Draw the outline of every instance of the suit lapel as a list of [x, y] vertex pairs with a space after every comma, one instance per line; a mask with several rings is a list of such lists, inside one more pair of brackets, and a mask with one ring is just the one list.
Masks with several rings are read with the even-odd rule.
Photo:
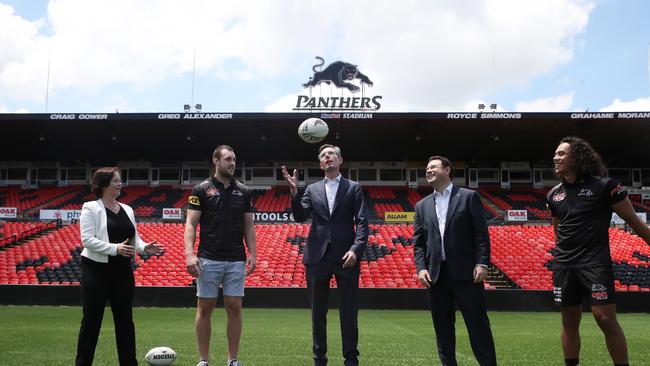
[[447, 228], [450, 226], [451, 222], [454, 212], [456, 209], [460, 200], [460, 195], [458, 187], [454, 186], [452, 189], [449, 200], [449, 203], [446, 217], [445, 226], [445, 231], [447, 231]]
[[323, 204], [325, 213], [328, 218], [330, 217], [329, 208], [327, 197], [326, 188], [326, 179], [322, 179], [324, 180], [320, 184], [319, 182], [319, 186], [322, 190], [322, 193], [320, 193], [320, 197]]
[[430, 197], [426, 202], [426, 206], [425, 207], [426, 213], [431, 215], [430, 219], [433, 223], [433, 225], [438, 232], [439, 233], [440, 233], [439, 224], [437, 218], [437, 212], [435, 202], [435, 197], [433, 193], [432, 193]]
[[342, 177], [341, 178], [339, 185], [336, 196], [335, 195], [334, 205], [332, 211], [332, 215], [335, 212], [342, 198], [342, 196], [347, 189], [349, 183], [348, 183], [347, 179], [346, 179]]
[[96, 213], [98, 218], [98, 226], [96, 227], [97, 235], [101, 235], [101, 238], [108, 241], [107, 220], [105, 209], [102, 199], [97, 199], [97, 205], [98, 209]]

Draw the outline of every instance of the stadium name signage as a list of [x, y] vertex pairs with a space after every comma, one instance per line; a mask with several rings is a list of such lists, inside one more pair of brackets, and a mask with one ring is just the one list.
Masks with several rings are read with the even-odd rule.
[[0, 218], [16, 218], [17, 216], [17, 208], [15, 207], [0, 207]]
[[322, 113], [320, 117], [322, 119], [373, 119], [373, 113]]
[[108, 114], [55, 114], [51, 114], [50, 117], [51, 120], [77, 120], [75, 119], [84, 120], [108, 120]]
[[622, 112], [616, 113], [610, 112], [608, 113], [572, 113], [570, 117], [573, 119], [612, 119], [616, 118], [623, 119], [649, 118], [650, 118], [650, 112]]
[[369, 110], [378, 111], [381, 107], [381, 102], [382, 96], [366, 97], [310, 97], [306, 95], [298, 95], [296, 105], [292, 110]]
[[164, 119], [169, 120], [169, 119], [173, 120], [186, 119], [233, 119], [233, 113], [162, 113], [157, 115], [157, 118], [160, 120]]
[[447, 119], [457, 120], [470, 119], [521, 119], [522, 117], [521, 113], [506, 113], [489, 112], [485, 113], [447, 113]]

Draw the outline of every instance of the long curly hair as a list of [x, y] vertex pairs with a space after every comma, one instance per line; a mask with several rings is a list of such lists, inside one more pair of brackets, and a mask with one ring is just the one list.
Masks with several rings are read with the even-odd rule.
[[599, 177], [603, 177], [607, 175], [607, 171], [602, 159], [596, 150], [586, 140], [576, 137], [565, 137], [561, 139], [560, 144], [567, 143], [570, 145], [570, 155], [577, 178], [582, 179], [594, 176]]

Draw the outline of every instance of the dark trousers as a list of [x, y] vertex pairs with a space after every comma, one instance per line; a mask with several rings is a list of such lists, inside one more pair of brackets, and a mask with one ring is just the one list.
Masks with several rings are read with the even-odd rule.
[[134, 277], [129, 258], [116, 256], [109, 258], [109, 263], [96, 262], [85, 257], [81, 257], [81, 284], [83, 304], [83, 315], [81, 323], [77, 347], [76, 366], [92, 365], [107, 300], [110, 300], [111, 309], [115, 326], [115, 336], [120, 366], [129, 365], [137, 365], [135, 346], [135, 330], [132, 315], [132, 304], [135, 284]]
[[339, 306], [340, 324], [342, 339], [342, 349], [345, 366], [357, 366], [359, 353], [357, 348], [358, 340], [358, 324], [357, 320], [358, 308], [358, 285], [360, 269], [358, 263], [354, 267], [343, 269], [341, 258], [334, 258], [328, 250], [320, 263], [306, 266], [306, 276], [311, 308], [314, 366], [323, 366], [327, 364], [327, 318], [330, 282], [332, 275], [336, 278], [340, 301]]
[[471, 281], [455, 281], [450, 278], [445, 264], [443, 261], [437, 283], [432, 286], [430, 291], [431, 311], [437, 342], [438, 354], [442, 365], [449, 366], [457, 366], [456, 355], [455, 321], [456, 307], [460, 310], [465, 321], [474, 355], [481, 366], [492, 366], [497, 365], [495, 348], [489, 321], [487, 314], [487, 310], [483, 283], [475, 284]]

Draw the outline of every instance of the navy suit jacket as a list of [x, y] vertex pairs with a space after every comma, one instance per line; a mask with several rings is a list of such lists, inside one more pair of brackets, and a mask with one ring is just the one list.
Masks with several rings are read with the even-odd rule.
[[325, 188], [325, 179], [309, 185], [302, 196], [298, 195], [292, 200], [292, 208], [294, 220], [298, 222], [303, 222], [311, 215], [312, 221], [303, 256], [303, 263], [307, 265], [315, 264], [321, 261], [330, 242], [333, 255], [342, 258], [347, 251], [351, 250], [356, 254], [358, 266], [367, 243], [369, 231], [363, 192], [359, 184], [344, 177], [341, 177], [333, 208], [332, 214], [330, 215]]
[[444, 241], [447, 267], [450, 277], [454, 280], [461, 281], [472, 280], [475, 266], [479, 264], [488, 266], [490, 262], [490, 243], [488, 229], [483, 207], [477, 192], [467, 189], [453, 186], [450, 197], [444, 234], [440, 232], [437, 220], [434, 193], [429, 195], [416, 203], [415, 211], [413, 241], [414, 245], [414, 257], [417, 273], [424, 269], [428, 270], [433, 283], [437, 283], [441, 261], [440, 242], [444, 235]]

